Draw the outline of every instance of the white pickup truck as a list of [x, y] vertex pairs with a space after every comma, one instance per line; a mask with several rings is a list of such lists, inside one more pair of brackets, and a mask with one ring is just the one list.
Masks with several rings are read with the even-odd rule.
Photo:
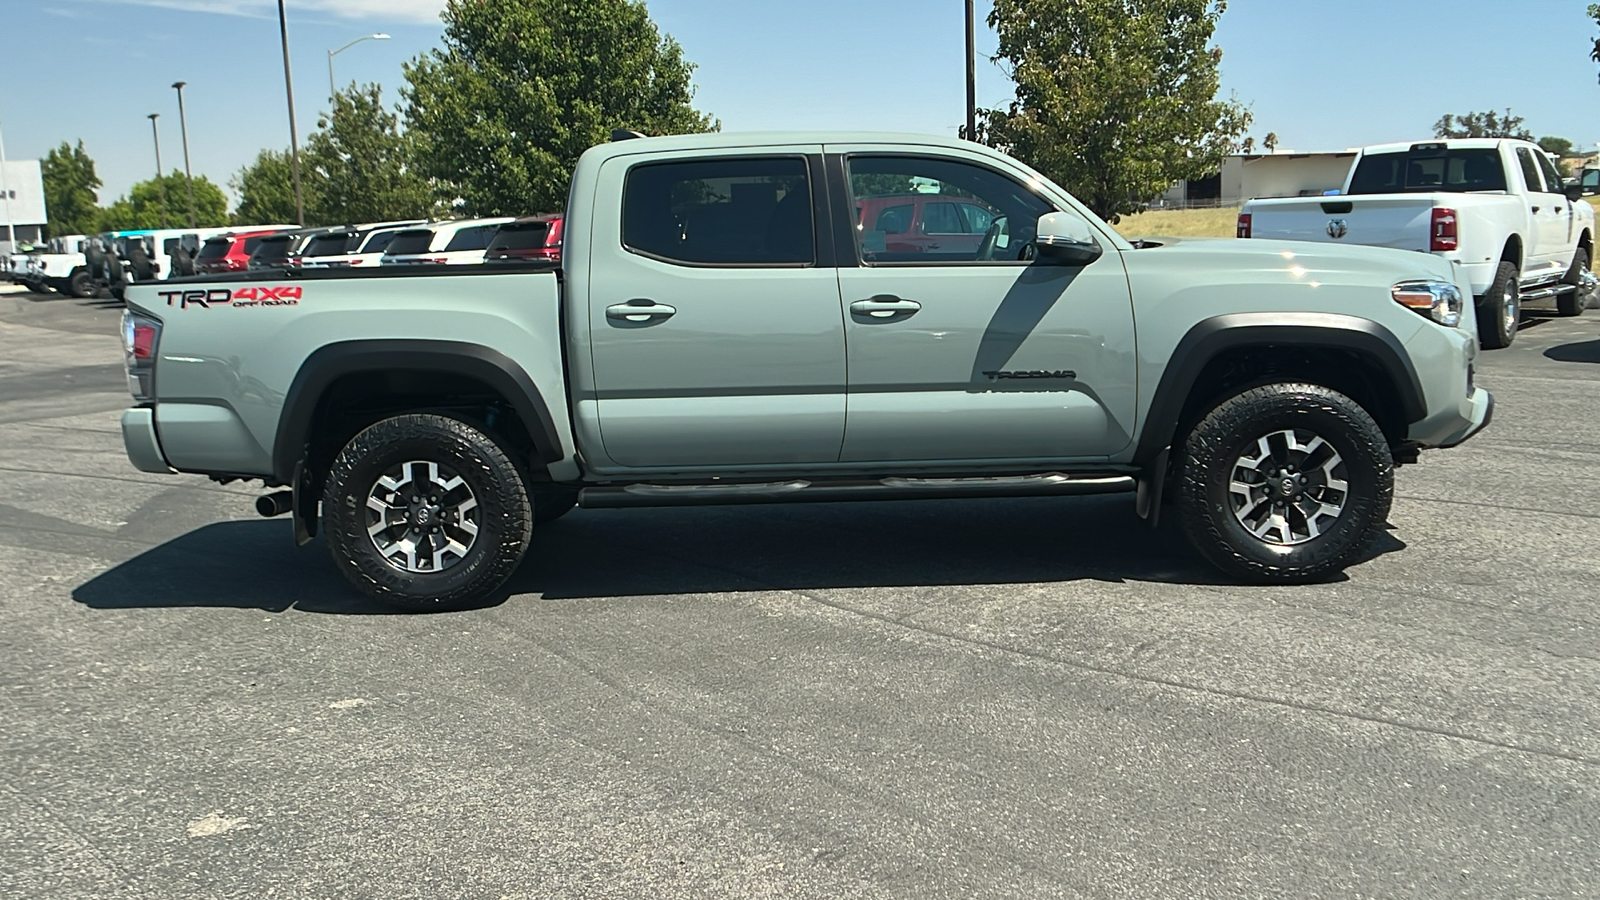
[[1537, 144], [1510, 139], [1463, 139], [1366, 147], [1360, 152], [1341, 195], [1324, 197], [1252, 200], [1241, 209], [1238, 237], [1348, 243], [1430, 253], [1453, 261], [1465, 271], [1475, 294], [1480, 337], [1484, 348], [1505, 348], [1515, 337], [1523, 303], [1553, 300], [1560, 315], [1579, 316], [1596, 294], [1597, 279], [1590, 273], [1596, 212], [1582, 197], [1581, 185], [1567, 183]]

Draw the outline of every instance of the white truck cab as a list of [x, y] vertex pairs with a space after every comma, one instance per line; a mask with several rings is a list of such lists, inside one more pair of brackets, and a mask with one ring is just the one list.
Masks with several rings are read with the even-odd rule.
[[1506, 346], [1514, 339], [1524, 303], [1552, 300], [1562, 315], [1580, 315], [1595, 295], [1595, 278], [1590, 272], [1596, 216], [1577, 183], [1569, 184], [1537, 144], [1512, 139], [1461, 139], [1371, 146], [1360, 151], [1341, 193], [1324, 197], [1250, 200], [1239, 213], [1239, 237], [1348, 243], [1430, 253], [1452, 261], [1464, 271], [1476, 296], [1481, 338], [1486, 349]]

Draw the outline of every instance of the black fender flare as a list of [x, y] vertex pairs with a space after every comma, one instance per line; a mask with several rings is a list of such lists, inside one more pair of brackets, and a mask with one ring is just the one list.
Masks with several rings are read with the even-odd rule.
[[1409, 353], [1391, 331], [1379, 323], [1359, 317], [1325, 313], [1238, 313], [1207, 318], [1192, 327], [1174, 349], [1154, 394], [1144, 421], [1132, 463], [1146, 469], [1159, 462], [1171, 445], [1190, 392], [1207, 365], [1222, 353], [1249, 347], [1288, 347], [1330, 349], [1353, 352], [1375, 364], [1391, 383], [1407, 423], [1421, 421], [1427, 414], [1423, 391]]
[[321, 347], [304, 360], [287, 393], [280, 415], [273, 451], [273, 473], [279, 483], [294, 484], [297, 466], [305, 455], [313, 420], [323, 395], [338, 378], [353, 374], [400, 369], [441, 371], [474, 378], [490, 386], [507, 399], [527, 429], [538, 457], [547, 463], [561, 460], [565, 454], [549, 408], [533, 380], [519, 364], [501, 352], [481, 345], [455, 341], [414, 339], [378, 339], [337, 342]]

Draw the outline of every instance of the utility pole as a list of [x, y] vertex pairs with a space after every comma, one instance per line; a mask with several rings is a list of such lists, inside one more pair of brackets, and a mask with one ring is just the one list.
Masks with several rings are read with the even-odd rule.
[[976, 128], [976, 82], [975, 19], [974, 0], [965, 0], [966, 78], [966, 140], [977, 141]]
[[163, 229], [167, 229], [169, 225], [164, 186], [164, 178], [160, 152], [159, 135], [157, 121], [159, 113], [152, 113], [148, 115], [152, 125], [152, 130], [154, 142], [156, 166], [156, 176], [161, 206], [161, 220]]
[[293, 174], [298, 224], [304, 228], [305, 221], [300, 162], [294, 104], [285, 4], [285, 0], [278, 0], [278, 7], [283, 55], [291, 141], [291, 150], [293, 166]]
[[171, 86], [177, 91], [180, 116], [180, 126], [184, 156], [186, 181], [188, 198], [189, 228], [197, 228], [197, 215], [193, 187], [192, 170], [190, 160], [189, 143], [187, 138], [186, 119], [183, 98], [183, 89], [187, 84], [183, 81], [178, 81]]

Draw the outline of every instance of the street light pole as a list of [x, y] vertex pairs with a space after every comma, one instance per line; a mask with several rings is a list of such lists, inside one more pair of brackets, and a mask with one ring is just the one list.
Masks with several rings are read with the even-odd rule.
[[154, 144], [156, 165], [156, 179], [161, 207], [161, 214], [162, 228], [166, 230], [169, 226], [164, 186], [163, 166], [161, 161], [158, 126], [157, 121], [160, 113], [152, 113], [147, 116], [151, 120]]
[[977, 141], [976, 130], [975, 23], [974, 0], [966, 0], [965, 4], [966, 98], [966, 140]]
[[330, 86], [330, 102], [336, 97], [338, 92], [334, 75], [333, 57], [360, 42], [368, 40], [387, 40], [391, 37], [386, 33], [376, 33], [371, 35], [364, 36], [351, 41], [337, 49], [327, 51]]
[[197, 228], [197, 219], [188, 138], [187, 140], [186, 118], [183, 97], [183, 89], [187, 83], [183, 81], [178, 81], [171, 86], [177, 91], [180, 116], [180, 128], [184, 155], [186, 182], [188, 198], [189, 228]]
[[293, 168], [293, 174], [298, 224], [303, 227], [305, 222], [301, 175], [301, 169], [294, 104], [285, 4], [285, 0], [278, 0], [278, 6], [288, 108]]

